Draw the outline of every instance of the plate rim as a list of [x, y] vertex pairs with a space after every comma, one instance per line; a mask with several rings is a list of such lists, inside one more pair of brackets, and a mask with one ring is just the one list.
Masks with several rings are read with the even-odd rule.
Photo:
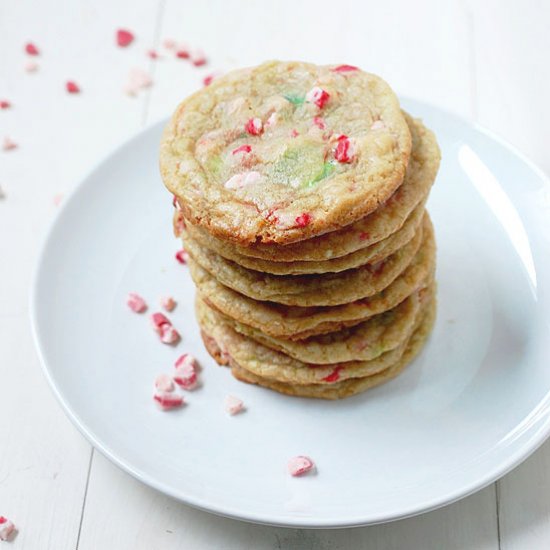
[[[86, 181], [104, 164], [143, 135], [166, 123], [169, 117], [161, 117], [138, 130], [129, 137], [106, 152], [80, 176], [42, 235], [31, 278], [29, 297], [29, 313], [32, 336], [42, 371], [52, 391], [65, 414], [86, 440], [106, 458], [128, 474], [148, 486], [188, 506], [219, 516], [251, 523], [281, 527], [312, 529], [329, 529], [358, 527], [386, 523], [408, 518], [432, 511], [467, 497], [485, 488], [511, 471], [535, 452], [550, 437], [550, 414], [546, 414], [546, 418], [534, 433], [513, 453], [496, 467], [490, 469], [482, 476], [466, 485], [442, 495], [425, 500], [420, 504], [395, 514], [373, 514], [333, 520], [318, 520], [313, 517], [305, 517], [280, 514], [280, 517], [270, 517], [260, 514], [237, 512], [205, 499], [182, 494], [149, 474], [133, 467], [131, 462], [119, 456], [82, 422], [77, 412], [70, 407], [55, 379], [53, 372], [46, 359], [37, 313], [40, 306], [38, 302], [38, 287], [45, 262], [46, 252], [65, 210], [82, 190]], [[470, 127], [500, 145], [530, 168], [550, 191], [550, 178], [534, 161], [507, 140], [476, 122], [453, 111], [435, 104], [409, 97], [399, 96], [406, 104], [416, 104], [426, 109], [438, 111], [442, 114]]]

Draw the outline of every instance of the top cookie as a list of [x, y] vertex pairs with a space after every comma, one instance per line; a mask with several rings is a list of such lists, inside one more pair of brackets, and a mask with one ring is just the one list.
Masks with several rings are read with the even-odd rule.
[[165, 130], [160, 150], [160, 168], [165, 185], [177, 196], [187, 218], [216, 236], [240, 244], [297, 242], [347, 225], [368, 214], [389, 197], [402, 182], [411, 150], [411, 137], [396, 96], [381, 78], [349, 66], [320, 66], [297, 62], [269, 62], [257, 67], [232, 72], [182, 102]]

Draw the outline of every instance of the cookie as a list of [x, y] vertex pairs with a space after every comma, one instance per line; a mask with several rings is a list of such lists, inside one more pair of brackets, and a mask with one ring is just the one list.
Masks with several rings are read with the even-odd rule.
[[256, 67], [231, 72], [184, 100], [177, 108], [163, 135], [160, 153], [160, 170], [165, 185], [178, 198], [187, 219], [219, 238], [240, 244], [265, 243], [292, 243], [344, 227], [371, 213], [387, 200], [402, 183], [411, 150], [411, 135], [395, 94], [381, 78], [355, 68], [342, 70], [337, 66], [318, 66], [306, 63], [272, 61]]
[[206, 249], [203, 249], [191, 240], [185, 241], [187, 250], [190, 255], [190, 263], [195, 261], [204, 269], [214, 275], [219, 282], [251, 298], [258, 300], [266, 300], [287, 305], [306, 306], [323, 306], [344, 304], [376, 294], [385, 288], [403, 272], [413, 259], [421, 245], [424, 227], [428, 228], [431, 223], [427, 217], [413, 239], [398, 251], [383, 261], [373, 265], [368, 265], [338, 273], [315, 275], [284, 276], [272, 275], [246, 269]]
[[[257, 343], [236, 332], [227, 325], [210, 316], [211, 311], [198, 301], [197, 315], [201, 328], [202, 337], [208, 351], [220, 365], [229, 365], [237, 378], [256, 383], [290, 394], [330, 398], [326, 395], [335, 394], [332, 398], [345, 397], [350, 385], [346, 388], [346, 382], [360, 382], [358, 392], [371, 386], [364, 382], [369, 378], [380, 373], [388, 373], [391, 369], [399, 371], [399, 367], [410, 359], [412, 348], [419, 348], [431, 329], [435, 313], [435, 297], [432, 293], [424, 303], [424, 309], [417, 319], [412, 335], [398, 347], [370, 361], [357, 361], [328, 365], [316, 365], [302, 362]], [[435, 292], [435, 286], [430, 292]]]
[[[229, 247], [223, 245], [220, 240], [205, 242], [198, 234], [198, 239], [192, 238], [199, 244], [234, 262], [243, 267], [257, 271], [278, 275], [290, 275], [335, 273], [358, 267], [368, 263], [372, 264], [383, 260], [394, 253], [411, 240], [414, 236], [422, 220], [424, 213], [424, 203], [420, 203], [413, 211], [401, 229], [383, 240], [371, 246], [341, 257], [322, 261], [310, 261], [278, 262], [249, 257], [237, 254]], [[192, 235], [192, 233], [186, 229], [182, 228], [182, 234]]]
[[409, 266], [385, 289], [371, 297], [338, 306], [312, 307], [289, 306], [267, 302], [254, 300], [235, 291], [217, 282], [215, 278], [194, 262], [189, 265], [191, 275], [201, 297], [208, 305], [230, 318], [253, 327], [272, 337], [301, 340], [310, 336], [336, 331], [342, 328], [355, 325], [373, 316], [396, 306], [417, 290], [425, 286], [432, 277], [435, 267], [435, 242], [433, 232], [427, 232], [426, 239]]
[[338, 230], [294, 244], [280, 245], [253, 244], [249, 246], [240, 246], [217, 238], [201, 227], [188, 222], [188, 230], [193, 238], [205, 246], [219, 253], [219, 249], [226, 249], [229, 254], [280, 262], [311, 261], [323, 261], [344, 256], [373, 245], [398, 231], [420, 203], [425, 201], [438, 170], [440, 158], [440, 152], [434, 134], [419, 121], [404, 113], [410, 127], [413, 143], [412, 151], [403, 184], [398, 189], [390, 198], [374, 212], [354, 223]]

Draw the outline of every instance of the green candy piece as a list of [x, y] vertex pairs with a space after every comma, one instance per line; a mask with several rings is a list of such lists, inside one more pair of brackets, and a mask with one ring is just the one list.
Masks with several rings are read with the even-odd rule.
[[294, 105], [302, 105], [305, 101], [305, 95], [291, 94], [288, 94], [284, 95], [285, 99]]
[[219, 175], [222, 169], [223, 163], [222, 159], [220, 155], [216, 155], [209, 158], [208, 159], [205, 164], [206, 164], [207, 171], [215, 175]]
[[319, 168], [323, 166], [324, 158], [324, 150], [316, 144], [302, 142], [293, 146], [287, 148], [285, 152], [274, 162], [269, 171], [269, 177], [272, 182], [286, 185], [291, 184], [295, 186], [303, 187], [307, 186], [313, 181], [317, 179], [323, 174], [325, 170]]
[[307, 187], [312, 187], [319, 182], [324, 179], [330, 176], [334, 172], [336, 168], [334, 164], [330, 162], [325, 162], [321, 171], [316, 175], [314, 179], [307, 183]]

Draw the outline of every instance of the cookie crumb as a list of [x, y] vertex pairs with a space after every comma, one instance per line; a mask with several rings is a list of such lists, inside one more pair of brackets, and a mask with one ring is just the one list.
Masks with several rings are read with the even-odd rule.
[[288, 463], [288, 470], [291, 475], [295, 477], [300, 476], [312, 470], [315, 466], [313, 461], [309, 457], [300, 455], [295, 457], [291, 458]]

